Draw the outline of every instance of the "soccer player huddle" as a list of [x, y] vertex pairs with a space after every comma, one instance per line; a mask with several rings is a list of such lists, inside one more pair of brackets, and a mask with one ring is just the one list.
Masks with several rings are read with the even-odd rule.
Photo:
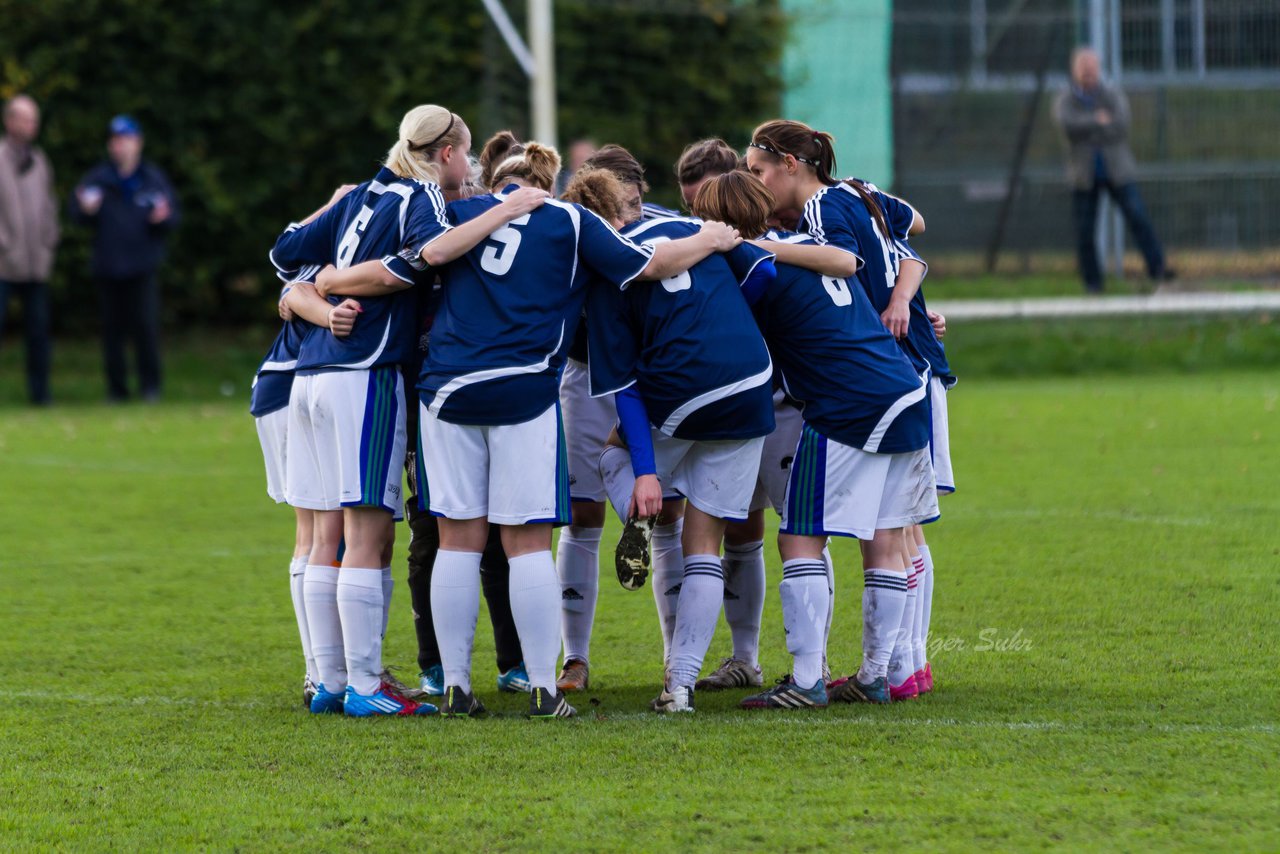
[[[690, 217], [643, 202], [644, 169], [624, 147], [606, 145], [573, 174], [556, 199], [561, 163], [555, 149], [499, 132], [472, 158], [470, 130], [456, 113], [428, 104], [407, 112], [384, 164], [369, 182], [339, 189], [327, 205], [281, 233], [270, 255], [284, 283], [279, 304], [284, 325], [259, 371], [252, 398], [272, 498], [294, 507], [297, 525], [290, 587], [306, 664], [305, 703], [313, 714], [477, 716], [485, 711], [472, 686], [471, 659], [482, 588], [493, 623], [500, 690], [528, 691], [530, 718], [573, 717], [567, 694], [588, 689], [602, 534], [609, 506], [624, 524], [614, 557], [619, 582], [632, 591], [651, 581], [664, 644], [663, 685], [650, 707], [659, 712], [693, 712], [695, 691], [764, 687], [757, 649], [765, 598], [764, 511], [779, 513], [780, 598], [792, 671], [772, 687], [742, 699], [743, 708], [783, 710], [913, 698], [933, 689], [926, 655], [933, 572], [921, 525], [938, 518], [938, 493], [954, 490], [946, 438], [946, 391], [954, 382], [941, 342], [946, 321], [926, 309], [921, 286], [927, 267], [907, 241], [925, 222], [909, 204], [857, 179], [836, 179], [832, 137], [796, 121], [774, 120], [757, 127], [743, 155], [716, 138], [689, 145], [675, 168]], [[830, 536], [857, 537], [863, 560], [863, 660], [855, 674], [833, 680], [825, 658], [835, 589]], [[410, 689], [382, 667], [382, 648], [392, 595], [394, 522], [410, 519], [409, 584], [419, 648], [420, 684]], [[732, 633], [733, 655], [700, 679], [721, 608]], [[563, 525], [554, 555], [551, 531]]]

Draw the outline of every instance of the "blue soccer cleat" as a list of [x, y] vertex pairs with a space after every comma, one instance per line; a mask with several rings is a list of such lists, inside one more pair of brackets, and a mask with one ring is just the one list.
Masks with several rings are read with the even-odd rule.
[[323, 684], [314, 685], [315, 690], [310, 702], [309, 709], [312, 714], [342, 714], [344, 709], [344, 693], [328, 692]]
[[431, 696], [443, 696], [445, 687], [442, 665], [437, 664], [430, 667], [420, 673], [420, 688], [424, 695]]
[[805, 688], [786, 678], [767, 691], [748, 697], [741, 701], [740, 706], [745, 709], [790, 709], [825, 708], [828, 704], [828, 697], [825, 684], [820, 677], [812, 687]]
[[497, 680], [497, 686], [500, 691], [512, 693], [529, 693], [532, 688], [524, 662], [523, 661], [507, 671], [498, 675]]
[[889, 685], [887, 677], [878, 677], [868, 683], [863, 683], [858, 680], [857, 673], [844, 680], [840, 680], [832, 684], [829, 693], [830, 700], [851, 703], [888, 704], [891, 700]]
[[383, 682], [377, 692], [371, 695], [358, 694], [352, 687], [348, 686], [345, 699], [344, 710], [346, 715], [356, 717], [389, 716], [421, 716], [438, 714], [439, 709], [430, 703], [420, 703], [403, 696], [387, 683]]

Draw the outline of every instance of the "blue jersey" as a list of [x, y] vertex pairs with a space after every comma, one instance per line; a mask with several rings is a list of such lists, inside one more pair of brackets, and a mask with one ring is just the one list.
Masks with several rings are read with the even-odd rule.
[[[271, 254], [272, 263], [286, 275], [305, 264], [332, 264], [342, 269], [372, 259], [380, 259], [390, 272], [412, 285], [416, 271], [412, 264], [426, 245], [451, 228], [446, 218], [443, 197], [437, 185], [398, 177], [384, 166], [372, 180], [357, 187], [316, 220], [305, 226], [291, 225], [279, 238]], [[384, 296], [360, 297], [362, 312], [350, 337], [336, 339], [327, 328], [313, 327], [303, 341], [297, 370], [306, 373], [328, 370], [365, 369], [404, 362], [412, 357], [416, 295], [409, 289]], [[341, 296], [330, 296], [329, 302], [335, 305], [343, 301]]]
[[681, 214], [678, 212], [652, 202], [643, 202], [642, 207], [641, 221], [649, 221], [655, 219], [676, 218], [680, 218]]
[[[927, 307], [922, 284], [910, 302], [910, 318], [907, 339], [913, 352], [918, 354], [931, 370], [932, 374], [940, 379], [948, 388], [954, 385], [957, 379], [951, 371], [943, 343], [937, 337], [927, 313]], [[894, 246], [899, 258], [911, 258], [924, 263], [923, 259], [906, 240], [897, 240]]]
[[[926, 379], [918, 375], [857, 284], [779, 262], [777, 277], [752, 308], [779, 369], [786, 393], [801, 402], [804, 420], [825, 437], [873, 453], [902, 453], [925, 447], [931, 434]], [[787, 235], [770, 234], [770, 239], [788, 239]]]
[[[531, 419], [558, 402], [559, 383], [567, 349], [583, 307], [588, 282], [596, 275], [614, 289], [627, 284], [647, 267], [652, 251], [620, 236], [599, 216], [575, 204], [549, 200], [542, 207], [507, 224], [443, 271], [443, 298], [431, 330], [430, 345], [418, 383], [422, 401], [440, 420], [471, 425], [517, 424]], [[501, 203], [504, 193], [480, 196], [450, 204], [448, 213], [459, 222], [468, 221]]]
[[877, 313], [884, 313], [898, 274], [897, 255], [894, 249], [894, 240], [905, 239], [915, 216], [914, 210], [904, 202], [867, 185], [884, 213], [890, 234], [883, 234], [862, 199], [854, 189], [842, 182], [818, 191], [806, 202], [798, 230], [808, 233], [817, 243], [833, 245], [855, 254], [863, 261], [857, 272], [857, 277]]
[[[287, 406], [290, 398], [301, 342], [311, 327], [310, 323], [300, 319], [295, 319], [284, 324], [269, 349], [255, 376], [251, 391], [250, 404], [250, 414], [255, 417], [264, 416]], [[319, 267], [310, 265], [293, 277], [284, 277], [288, 282], [281, 296], [294, 281], [304, 281], [313, 282]]]
[[[697, 440], [748, 438], [766, 435], [774, 429], [771, 380], [774, 368], [739, 286], [756, 266], [773, 255], [745, 242], [729, 253], [711, 255], [686, 272], [658, 283], [632, 287], [622, 294], [605, 288], [593, 289], [588, 297], [589, 363], [592, 395], [601, 396], [636, 384], [653, 425], [666, 435]], [[627, 237], [650, 244], [687, 237], [699, 231], [701, 221], [681, 218], [641, 222], [623, 230]]]

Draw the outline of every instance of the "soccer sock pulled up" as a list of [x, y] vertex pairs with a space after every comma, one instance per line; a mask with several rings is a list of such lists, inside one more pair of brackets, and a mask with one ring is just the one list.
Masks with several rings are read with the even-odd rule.
[[863, 661], [857, 677], [860, 682], [867, 683], [879, 677], [887, 677], [889, 664], [906, 601], [907, 591], [907, 577], [905, 571], [875, 568], [864, 570], [864, 587], [862, 600], [863, 622]]
[[588, 663], [590, 642], [599, 589], [599, 551], [603, 529], [571, 526], [561, 529], [556, 557], [556, 569], [561, 587], [560, 621], [565, 662], [574, 658]]
[[909, 595], [911, 591], [911, 585], [915, 585], [915, 595], [912, 601], [914, 608], [911, 643], [913, 664], [916, 672], [923, 670], [926, 663], [923, 629], [925, 598], [925, 560], [922, 552], [914, 557], [909, 580]]
[[541, 688], [552, 694], [556, 692], [555, 666], [560, 649], [559, 618], [561, 589], [551, 551], [545, 550], [509, 558], [510, 569], [509, 582], [511, 608], [522, 649], [530, 683], [533, 688]]
[[337, 604], [338, 568], [334, 566], [307, 564], [304, 575], [304, 593], [306, 616], [312, 654], [315, 660], [317, 681], [330, 693], [341, 693], [347, 686], [348, 680], [341, 621]]
[[793, 559], [783, 563], [783, 577], [779, 587], [788, 651], [795, 657], [791, 680], [800, 687], [810, 689], [821, 677], [823, 638], [830, 604], [826, 569], [821, 560], [805, 559]]
[[289, 568], [291, 597], [306, 667], [306, 675], [313, 683], [319, 681], [314, 656], [311, 650], [310, 634], [306, 614], [305, 589], [305, 572], [308, 558], [304, 555], [292, 557]]
[[456, 686], [466, 693], [471, 690], [471, 662], [476, 624], [479, 610], [481, 552], [450, 551], [442, 549], [437, 552], [431, 579], [431, 610], [446, 686]]
[[683, 581], [684, 565], [682, 542], [683, 517], [672, 523], [655, 526], [651, 541], [652, 563], [652, 579], [651, 584], [662, 632], [664, 664], [669, 666], [679, 600]]
[[723, 571], [719, 555], [715, 554], [686, 556], [684, 560], [684, 572], [677, 609], [671, 659], [671, 676], [668, 688], [679, 686], [694, 687], [712, 638], [723, 599], [724, 586]]
[[921, 609], [922, 615], [919, 640], [922, 655], [927, 665], [928, 659], [928, 643], [930, 631], [932, 603], [934, 586], [934, 564], [929, 545], [920, 545], [919, 550], [924, 563], [924, 571], [920, 588], [921, 596]]
[[336, 600], [341, 620], [349, 684], [355, 692], [366, 696], [377, 693], [381, 685], [381, 661], [383, 618], [383, 589], [381, 568], [360, 568], [344, 567], [339, 571], [336, 594]]
[[387, 566], [381, 568], [381, 583], [383, 599], [383, 606], [381, 636], [385, 639], [385, 635], [388, 627], [392, 598], [395, 584], [391, 567]]
[[830, 550], [830, 542], [829, 539], [822, 552], [822, 557], [828, 580], [828, 614], [823, 636], [823, 658], [825, 663], [828, 659], [829, 653], [828, 648], [831, 628], [834, 614], [835, 582], [834, 565]]
[[726, 621], [731, 631], [733, 647], [733, 657], [752, 666], [758, 666], [758, 647], [765, 592], [765, 563], [762, 540], [738, 545], [726, 545], [722, 562], [725, 582], [723, 606]]
[[889, 665], [888, 676], [891, 686], [902, 686], [916, 671], [914, 652], [914, 628], [918, 599], [918, 576], [913, 566], [907, 573], [907, 588], [901, 621], [894, 643]]
[[601, 454], [599, 466], [602, 482], [610, 502], [618, 516], [624, 523], [628, 521], [627, 512], [636, 481], [631, 468], [630, 454], [627, 450], [611, 445], [605, 447]]

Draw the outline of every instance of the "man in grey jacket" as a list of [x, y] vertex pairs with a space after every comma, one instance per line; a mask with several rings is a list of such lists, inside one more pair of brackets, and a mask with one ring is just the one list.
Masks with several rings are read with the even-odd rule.
[[26, 95], [16, 95], [3, 106], [4, 137], [0, 139], [0, 332], [4, 324], [11, 290], [22, 299], [25, 331], [28, 394], [33, 404], [44, 405], [50, 401], [49, 376], [51, 353], [48, 281], [59, 236], [57, 205], [53, 187], [53, 172], [44, 154], [34, 143], [39, 130], [40, 114], [35, 101]]
[[1101, 191], [1105, 189], [1119, 207], [1144, 257], [1148, 274], [1153, 281], [1171, 278], [1160, 243], [1155, 234], [1135, 182], [1136, 164], [1128, 143], [1130, 120], [1129, 103], [1121, 90], [1102, 82], [1099, 56], [1092, 48], [1080, 47], [1072, 54], [1071, 85], [1057, 97], [1054, 107], [1054, 118], [1069, 144], [1068, 176], [1073, 192], [1073, 207], [1080, 271], [1087, 291], [1097, 293], [1104, 288], [1095, 239], [1098, 202]]

